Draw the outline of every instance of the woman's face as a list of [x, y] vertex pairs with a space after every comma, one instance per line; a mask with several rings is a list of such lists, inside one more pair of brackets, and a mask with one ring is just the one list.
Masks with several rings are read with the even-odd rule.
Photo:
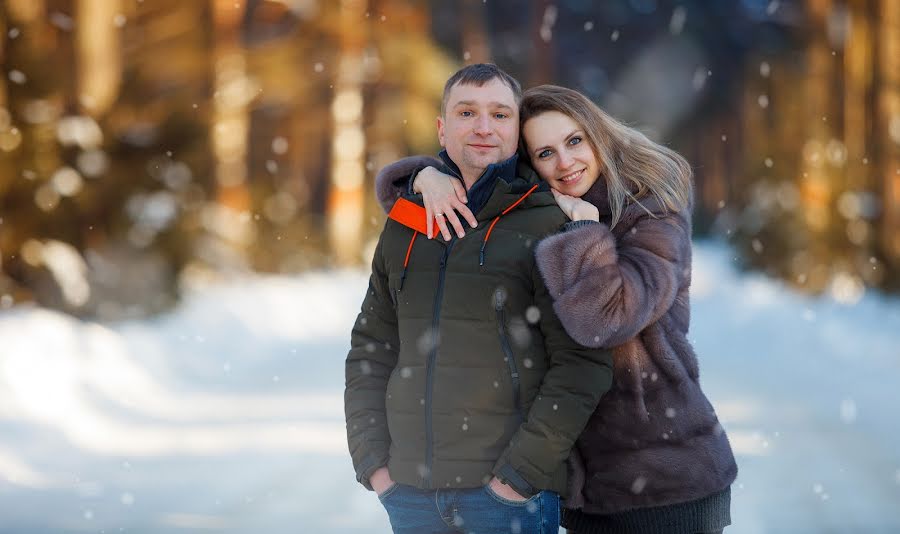
[[525, 122], [522, 132], [532, 165], [541, 178], [548, 182], [553, 189], [570, 196], [581, 197], [590, 189], [600, 176], [600, 164], [589, 144], [583, 128], [569, 116], [556, 111], [548, 111], [535, 116]]

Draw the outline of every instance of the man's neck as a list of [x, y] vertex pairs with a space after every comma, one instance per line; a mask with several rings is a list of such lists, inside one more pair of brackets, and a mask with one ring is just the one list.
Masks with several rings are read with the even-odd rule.
[[474, 185], [483, 174], [484, 170], [483, 169], [476, 174], [462, 172], [462, 176], [464, 185], [467, 191]]

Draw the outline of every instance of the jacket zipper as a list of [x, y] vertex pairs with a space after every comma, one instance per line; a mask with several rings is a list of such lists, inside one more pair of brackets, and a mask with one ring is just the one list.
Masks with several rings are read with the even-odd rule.
[[433, 460], [433, 441], [432, 400], [434, 373], [434, 367], [438, 350], [438, 341], [440, 314], [440, 309], [443, 297], [446, 268], [450, 253], [456, 241], [455, 235], [448, 244], [441, 258], [439, 275], [433, 310], [432, 333], [432, 347], [428, 358], [426, 370], [425, 410], [426, 428], [426, 468], [422, 479], [426, 488], [431, 488], [431, 471]]
[[518, 369], [510, 346], [505, 324], [505, 314], [503, 296], [499, 291], [495, 293], [495, 307], [497, 319], [497, 325], [500, 342], [507, 364], [511, 380], [513, 392], [513, 400], [516, 412], [520, 420], [522, 419], [522, 410], [520, 404], [520, 383]]

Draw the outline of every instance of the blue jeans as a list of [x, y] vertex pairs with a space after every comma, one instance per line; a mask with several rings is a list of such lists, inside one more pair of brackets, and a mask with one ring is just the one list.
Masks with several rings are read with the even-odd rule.
[[543, 491], [522, 502], [511, 501], [499, 496], [488, 487], [463, 489], [422, 490], [408, 485], [395, 484], [378, 496], [387, 511], [394, 534], [442, 534], [446, 533], [483, 534], [557, 534], [559, 530], [560, 512], [559, 495], [551, 491]]

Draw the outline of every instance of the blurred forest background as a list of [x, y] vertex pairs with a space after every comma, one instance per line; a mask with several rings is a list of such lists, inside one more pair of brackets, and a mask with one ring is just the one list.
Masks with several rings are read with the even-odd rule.
[[79, 316], [111, 320], [148, 316], [172, 307], [184, 276], [251, 271], [284, 273], [363, 266], [384, 218], [373, 197], [373, 175], [384, 165], [404, 155], [437, 152], [435, 121], [445, 78], [465, 63], [494, 61], [528, 86], [552, 82], [581, 90], [613, 114], [684, 154], [696, 170], [696, 231], [729, 239], [741, 265], [771, 274], [806, 292], [831, 294], [838, 302], [856, 303], [868, 288], [900, 289], [900, 2], [893, 0], [603, 0], [518, 1], [308, 0], [0, 0], [0, 309], [31, 301]]

